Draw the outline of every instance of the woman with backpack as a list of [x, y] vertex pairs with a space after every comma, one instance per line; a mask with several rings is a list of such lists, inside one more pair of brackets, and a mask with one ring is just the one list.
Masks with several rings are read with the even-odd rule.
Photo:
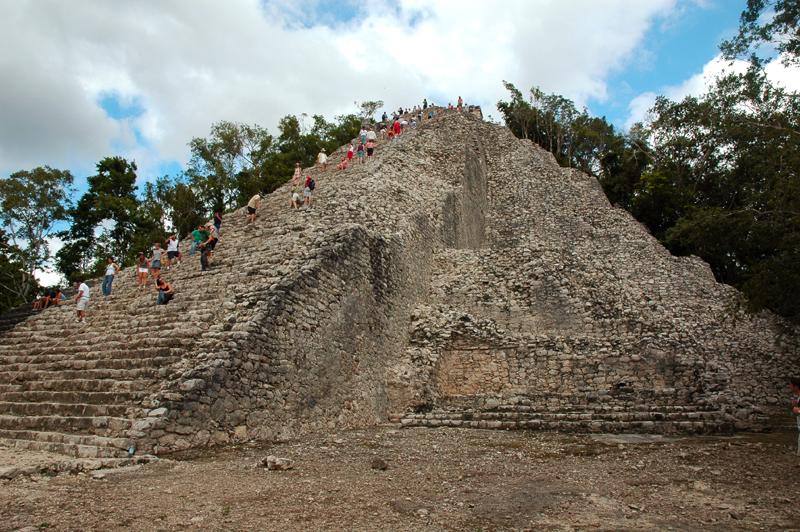
[[315, 182], [310, 175], [307, 175], [305, 180], [303, 193], [304, 199], [304, 205], [310, 208], [312, 201], [313, 191], [315, 188]]

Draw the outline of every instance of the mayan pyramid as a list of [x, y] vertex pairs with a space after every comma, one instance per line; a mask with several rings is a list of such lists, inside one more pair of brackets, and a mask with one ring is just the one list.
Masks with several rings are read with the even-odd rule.
[[312, 431], [362, 427], [390, 421], [404, 425], [675, 433], [707, 433], [764, 427], [771, 413], [784, 407], [786, 373], [799, 370], [797, 331], [769, 313], [745, 314], [738, 291], [716, 282], [708, 266], [697, 258], [672, 256], [626, 212], [609, 204], [595, 178], [557, 165], [550, 154], [469, 113], [446, 112], [378, 146], [376, 161], [344, 171], [310, 169], [318, 184], [313, 209], [290, 210], [288, 184], [266, 197], [257, 224], [247, 227], [243, 211], [226, 214], [212, 270], [201, 273], [196, 256], [164, 274], [178, 293], [170, 304], [156, 307], [154, 288], [136, 288], [130, 266], [116, 278], [113, 297], [104, 300], [95, 286], [87, 325], [75, 324], [73, 305], [49, 309], [28, 318], [0, 335], [0, 444], [23, 449], [48, 450], [81, 457], [124, 457], [130, 452], [155, 454], [249, 438], [288, 438]]

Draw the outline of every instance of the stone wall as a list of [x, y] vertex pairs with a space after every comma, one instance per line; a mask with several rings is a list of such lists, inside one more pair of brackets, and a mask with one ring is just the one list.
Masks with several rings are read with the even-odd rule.
[[515, 139], [505, 130], [483, 125], [481, 138], [487, 148], [487, 237], [484, 249], [446, 249], [437, 250], [430, 292], [414, 314], [411, 343], [403, 359], [389, 375], [396, 420], [425, 425], [496, 422], [505, 428], [536, 426], [563, 429], [561, 425], [544, 425], [530, 413], [571, 416], [568, 427], [584, 426], [586, 430], [640, 430], [643, 420], [604, 413], [603, 406], [646, 411], [649, 431], [711, 431], [763, 427], [772, 408], [785, 402], [785, 375], [798, 370], [797, 331], [768, 313], [748, 316], [739, 309], [740, 297], [736, 290], [716, 282], [707, 265], [695, 257], [673, 257], [628, 213], [609, 204], [596, 180], [575, 170], [559, 168], [550, 154], [527, 142]]

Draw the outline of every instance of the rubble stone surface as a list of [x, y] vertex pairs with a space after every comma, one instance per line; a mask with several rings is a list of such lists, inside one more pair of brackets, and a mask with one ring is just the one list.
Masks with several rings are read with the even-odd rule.
[[72, 305], [46, 309], [0, 335], [0, 445], [86, 457], [126, 457], [130, 452], [156, 454], [253, 438], [279, 440], [310, 432], [369, 426], [389, 419], [408, 425], [548, 429], [603, 432], [713, 432], [763, 427], [772, 408], [784, 408], [785, 375], [798, 369], [798, 332], [772, 314], [746, 315], [737, 290], [716, 282], [707, 265], [695, 257], [673, 257], [624, 210], [610, 206], [595, 178], [557, 165], [549, 153], [476, 116], [446, 112], [391, 141], [379, 143], [375, 161], [343, 171], [307, 169], [317, 182], [313, 208], [296, 211], [288, 207], [289, 184], [265, 197], [256, 225], [247, 226], [243, 210], [226, 215], [210, 272], [200, 272], [197, 256], [163, 273], [177, 295], [167, 306], [155, 306], [155, 288], [138, 289], [131, 267], [118, 274], [112, 298], [103, 299], [95, 289], [85, 325], [75, 324]]

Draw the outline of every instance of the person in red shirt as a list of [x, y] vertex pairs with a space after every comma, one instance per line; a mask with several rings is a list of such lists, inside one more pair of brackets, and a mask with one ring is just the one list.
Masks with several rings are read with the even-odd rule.
[[401, 134], [402, 128], [400, 122], [396, 119], [393, 124], [392, 128], [393, 130], [394, 136], [398, 136]]
[[307, 175], [304, 184], [304, 189], [303, 193], [304, 201], [304, 205], [308, 208], [310, 208], [312, 201], [313, 191], [315, 188], [315, 182], [310, 175]]
[[352, 161], [354, 154], [354, 147], [352, 141], [349, 145], [347, 153], [347, 158], [348, 162]]

